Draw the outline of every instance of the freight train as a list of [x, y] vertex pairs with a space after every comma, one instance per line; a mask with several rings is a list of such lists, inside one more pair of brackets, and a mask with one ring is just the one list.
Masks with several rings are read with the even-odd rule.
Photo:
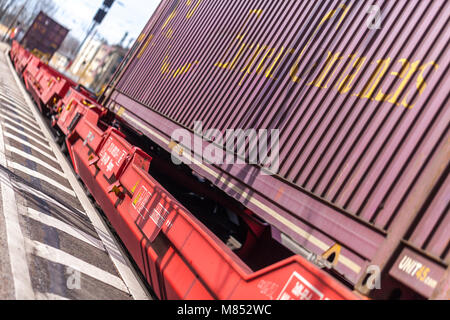
[[125, 245], [151, 288], [160, 299], [249, 299], [316, 300], [339, 299], [450, 299], [450, 222], [449, 207], [450, 183], [449, 86], [448, 21], [450, 9], [449, 1], [263, 1], [163, 0], [98, 101], [87, 92], [14, 43], [10, 57], [39, 108], [48, 116], [77, 173]]

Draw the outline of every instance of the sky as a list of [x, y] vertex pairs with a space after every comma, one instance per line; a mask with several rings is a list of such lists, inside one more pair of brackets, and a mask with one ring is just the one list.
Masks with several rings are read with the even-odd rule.
[[[125, 43], [126, 46], [130, 39], [136, 39], [158, 6], [161, 0], [116, 0], [116, 1], [101, 25], [97, 28], [98, 32], [98, 36], [105, 38], [111, 44], [118, 44], [128, 30], [130, 34]], [[99, 7], [103, 4], [103, 0], [53, 0], [54, 3], [59, 6], [59, 10], [53, 16], [58, 22], [71, 30], [71, 35], [82, 41]]]

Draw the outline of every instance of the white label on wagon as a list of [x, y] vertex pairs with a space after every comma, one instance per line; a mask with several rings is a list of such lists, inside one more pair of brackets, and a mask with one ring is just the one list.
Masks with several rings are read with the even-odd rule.
[[164, 224], [169, 215], [169, 211], [164, 207], [162, 203], [159, 203], [157, 207], [155, 208], [151, 217], [151, 218], [158, 228], [162, 228], [162, 227]]
[[145, 186], [142, 186], [137, 194], [136, 198], [135, 199], [132, 204], [142, 219], [146, 220], [145, 213], [149, 214], [149, 210], [146, 207], [150, 201], [152, 196], [152, 194], [150, 191], [149, 192]]
[[308, 281], [295, 271], [287, 283], [284, 288], [279, 295], [278, 300], [324, 300], [324, 294], [316, 288]]

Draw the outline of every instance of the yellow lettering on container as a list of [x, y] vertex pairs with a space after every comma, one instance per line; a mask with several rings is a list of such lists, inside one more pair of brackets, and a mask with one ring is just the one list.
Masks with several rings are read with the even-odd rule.
[[264, 56], [261, 60], [256, 70], [257, 73], [260, 74], [262, 73], [265, 68], [265, 64], [266, 60], [272, 58], [274, 54], [275, 50], [275, 48], [270, 48], [272, 49], [267, 50], [265, 55]]
[[[337, 11], [337, 9], [336, 9], [329, 11], [322, 19], [318, 26], [302, 50], [292, 68], [291, 67], [290, 75], [293, 82], [298, 83], [301, 79], [301, 78], [297, 76], [298, 71], [301, 60], [302, 59], [305, 52], [324, 23], [334, 17]], [[340, 9], [344, 9], [344, 11], [337, 25], [336, 30], [339, 28], [348, 12], [350, 8], [351, 7], [344, 4], [342, 4], [337, 8]]]
[[400, 96], [403, 92], [409, 81], [417, 70], [421, 60], [415, 62], [411, 65], [407, 59], [400, 59], [399, 61], [402, 65], [400, 72], [392, 72], [391, 75], [399, 78], [403, 80], [394, 94], [384, 94], [381, 88], [375, 99], [377, 101], [383, 101], [381, 102], [389, 101], [389, 103], [395, 104], [399, 105], [398, 100]]
[[149, 44], [153, 38], [153, 34], [152, 36], [151, 34], [141, 49], [137, 57], [139, 59], [141, 58], [147, 48]]
[[[199, 6], [202, 1], [203, 0], [198, 0], [194, 8], [193, 8], [187, 13], [186, 18], [187, 19], [189, 19], [194, 15], [197, 10]], [[186, 5], [189, 6], [192, 4], [192, 0], [187, 0], [187, 1]]]
[[373, 94], [381, 81], [382, 77], [384, 76], [388, 69], [391, 61], [391, 57], [386, 59], [381, 59], [377, 61], [377, 66], [374, 72], [364, 87], [363, 91], [361, 93], [354, 95], [361, 98], [362, 99], [371, 99]]
[[283, 61], [288, 54], [293, 54], [295, 50], [293, 49], [292, 49], [285, 51], [285, 49], [286, 48], [282, 47], [278, 55], [275, 59], [271, 66], [269, 68], [266, 73], [266, 78], [269, 78], [274, 79], [274, 75], [276, 72], [278, 68], [281, 63], [281, 61]]
[[268, 47], [264, 46], [261, 46], [258, 44], [256, 49], [255, 52], [250, 60], [250, 61], [242, 70], [243, 73], [244, 71], [244, 75], [241, 80], [239, 84], [240, 85], [242, 85], [243, 81], [244, 81], [245, 77], [251, 73], [251, 69], [253, 66], [256, 60], [261, 53], [262, 52]]
[[[231, 53], [237, 44], [241, 43], [245, 37], [246, 33], [244, 31], [249, 23], [250, 19], [254, 16], [256, 16], [258, 20], [262, 14], [262, 10], [251, 10], [248, 16], [245, 20], [241, 29], [241, 30], [235, 39], [231, 43], [229, 47], [223, 57], [219, 62], [214, 65], [214, 66], [225, 69], [229, 68], [232, 69], [234, 65], [243, 52], [243, 51], [247, 46], [247, 44], [242, 44], [238, 53], [232, 62], [223, 62]], [[237, 39], [237, 43], [236, 42]]]
[[169, 15], [169, 16], [163, 25], [161, 30], [164, 30], [170, 22], [171, 20], [175, 18], [177, 12], [176, 9]]
[[352, 73], [347, 74], [349, 75], [345, 75], [346, 72], [349, 67], [356, 56], [357, 55], [350, 55], [349, 58], [351, 58], [350, 63], [346, 68], [343, 73], [341, 77], [338, 81], [336, 86], [339, 93], [341, 94], [345, 94], [349, 92], [352, 88], [352, 85], [354, 80], [359, 73], [365, 63], [367, 59], [366, 57], [360, 57], [356, 59], [352, 66], [353, 70], [356, 70]]
[[[436, 72], [439, 68], [439, 66], [435, 61], [431, 61], [423, 65], [419, 68], [420, 72], [418, 77], [417, 80], [416, 86], [420, 96], [421, 95], [423, 94], [427, 86], [427, 84], [425, 81], [424, 76], [426, 69], [433, 66]], [[410, 92], [408, 92], [402, 101], [401, 105], [407, 108], [411, 109], [415, 106], [414, 105], [410, 105], [407, 101], [408, 95], [409, 97]]]
[[[341, 54], [339, 53], [334, 54], [330, 51], [328, 54], [328, 57], [322, 71], [312, 82], [307, 84], [309, 86], [313, 85], [314, 86], [323, 89], [327, 89], [328, 87], [329, 82], [335, 73], [337, 68], [338, 68], [344, 57], [339, 55]], [[334, 68], [333, 72], [329, 78], [328, 79], [326, 84], [322, 87], [323, 82], [329, 73], [332, 68]], [[338, 60], [340, 62], [339, 63], [337, 67], [333, 67]]]

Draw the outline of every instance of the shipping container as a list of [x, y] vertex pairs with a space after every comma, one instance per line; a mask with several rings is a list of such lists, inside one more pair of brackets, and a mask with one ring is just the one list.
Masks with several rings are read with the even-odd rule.
[[34, 54], [49, 62], [54, 53], [58, 50], [68, 34], [69, 30], [61, 25], [41, 11], [35, 19], [31, 26], [27, 31], [21, 42], [23, 46]]
[[[110, 225], [123, 242], [157, 297], [161, 299], [178, 299], [201, 300], [210, 299], [233, 300], [251, 299], [312, 300], [354, 300], [362, 298], [321, 269], [330, 268], [332, 263], [304, 251], [304, 257], [296, 255], [273, 238], [271, 226], [257, 217], [254, 213], [198, 177], [175, 168], [161, 153], [152, 158], [134, 143], [142, 144], [135, 131], [130, 132], [83, 87], [67, 81], [39, 59], [15, 44], [10, 52], [13, 62], [18, 68], [22, 59], [14, 59], [18, 51], [26, 51], [31, 56], [23, 73], [26, 87], [43, 113], [49, 117], [62, 150], [70, 159], [80, 181], [84, 183], [87, 193], [108, 218]], [[145, 144], [146, 151], [155, 148], [148, 139]], [[44, 110], [43, 106], [52, 108]]]
[[[330, 258], [334, 265], [333, 274], [363, 294], [378, 298], [449, 298], [450, 228], [449, 206], [450, 186], [448, 177], [450, 160], [449, 55], [448, 51], [450, 3], [444, 0], [428, 1], [286, 1], [254, 0], [248, 1], [164, 0], [144, 30], [107, 89], [103, 101], [126, 125], [147, 137], [215, 186], [256, 214], [272, 227], [272, 237], [296, 253], [307, 251]], [[244, 139], [236, 143], [234, 134], [241, 128]]]

